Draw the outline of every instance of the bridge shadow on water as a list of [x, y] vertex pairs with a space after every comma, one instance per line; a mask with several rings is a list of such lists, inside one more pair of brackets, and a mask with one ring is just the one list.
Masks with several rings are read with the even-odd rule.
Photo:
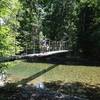
[[58, 66], [58, 64], [55, 64], [51, 66], [45, 69], [44, 69], [37, 73], [24, 79], [22, 79], [22, 80], [17, 82], [16, 84], [23, 84], [23, 85], [27, 83], [28, 83], [28, 82], [33, 80], [46, 73]]
[[55, 64], [68, 65], [80, 66], [81, 65], [91, 67], [93, 66], [98, 67], [100, 66], [100, 61], [93, 59], [82, 58], [76, 57], [72, 57], [58, 56], [46, 56], [48, 57], [44, 57], [33, 59], [31, 59], [23, 60], [30, 63], [35, 63], [33, 62], [38, 63], [42, 63]]

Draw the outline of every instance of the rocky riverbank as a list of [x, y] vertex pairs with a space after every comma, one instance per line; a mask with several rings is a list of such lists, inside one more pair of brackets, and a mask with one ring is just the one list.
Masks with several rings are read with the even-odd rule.
[[78, 83], [68, 83], [56, 82], [52, 82], [50, 83], [44, 83], [40, 84], [42, 83], [35, 85], [31, 84], [29, 85], [25, 85], [21, 86], [23, 85], [16, 86], [16, 84], [8, 84], [4, 87], [0, 88], [0, 100], [100, 100], [100, 88], [99, 84], [98, 86], [92, 86], [91, 84], [91, 86], [87, 84], [80, 83], [76, 82]]

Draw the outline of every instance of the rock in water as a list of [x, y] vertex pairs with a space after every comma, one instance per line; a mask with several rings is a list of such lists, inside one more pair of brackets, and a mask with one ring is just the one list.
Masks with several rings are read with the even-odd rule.
[[0, 72], [0, 87], [3, 87], [5, 84], [7, 77], [6, 73], [7, 72], [4, 71]]
[[38, 89], [45, 89], [45, 87], [43, 83], [41, 82], [42, 83], [35, 84], [35, 87]]
[[5, 84], [5, 82], [0, 80], [0, 87], [3, 87]]

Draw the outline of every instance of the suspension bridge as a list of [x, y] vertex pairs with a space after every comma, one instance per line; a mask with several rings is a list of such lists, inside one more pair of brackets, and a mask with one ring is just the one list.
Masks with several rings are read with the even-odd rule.
[[[34, 47], [33, 50], [34, 48], [34, 52], [31, 54], [27, 54], [27, 52], [23, 54], [19, 55], [9, 56], [4, 57], [6, 56], [3, 57], [0, 57], [0, 62], [7, 62], [16, 60], [25, 59], [31, 59], [38, 58], [42, 57], [40, 58], [50, 56], [58, 54], [58, 55], [63, 53], [67, 53], [71, 50], [68, 49], [68, 43], [64, 41], [53, 41], [51, 42], [50, 42], [42, 44], [40, 42], [39, 46], [40, 52], [38, 53], [37, 54]], [[33, 46], [36, 47], [36, 44]], [[26, 49], [25, 51], [27, 51]]]

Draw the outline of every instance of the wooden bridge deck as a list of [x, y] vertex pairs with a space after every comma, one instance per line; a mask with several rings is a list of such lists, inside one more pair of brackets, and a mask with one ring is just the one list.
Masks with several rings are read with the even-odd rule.
[[57, 51], [52, 51], [41, 53], [30, 54], [22, 55], [18, 55], [6, 57], [0, 57], [0, 62], [7, 62], [17, 60], [23, 59], [36, 58], [49, 56], [57, 54], [66, 53], [70, 51], [68, 50], [61, 50]]

